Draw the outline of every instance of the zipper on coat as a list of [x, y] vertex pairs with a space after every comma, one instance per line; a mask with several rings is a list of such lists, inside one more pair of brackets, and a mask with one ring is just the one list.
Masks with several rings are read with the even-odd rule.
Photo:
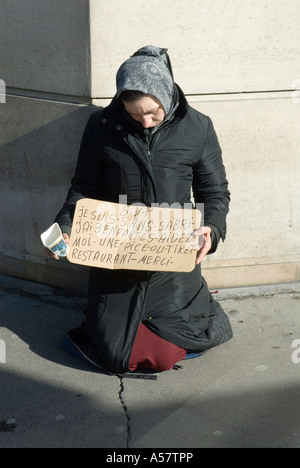
[[147, 152], [147, 154], [150, 160], [152, 158], [150, 146], [151, 142], [151, 137], [148, 135], [146, 135], [145, 138], [145, 144]]
[[149, 133], [144, 132], [145, 137], [144, 142], [146, 148], [147, 154], [150, 160], [152, 159], [154, 151], [154, 149], [158, 140], [160, 136], [160, 134], [158, 131], [156, 134], [152, 135]]

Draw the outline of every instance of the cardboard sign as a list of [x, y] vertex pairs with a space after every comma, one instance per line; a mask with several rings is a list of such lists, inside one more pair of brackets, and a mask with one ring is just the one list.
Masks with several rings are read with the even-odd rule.
[[201, 226], [201, 214], [200, 210], [141, 206], [113, 203], [85, 198], [77, 202], [70, 241], [71, 245], [67, 258], [70, 262], [88, 266], [112, 269], [126, 269], [156, 271], [169, 271], [188, 272], [195, 268], [196, 253], [199, 248], [199, 236], [194, 236], [193, 231]]

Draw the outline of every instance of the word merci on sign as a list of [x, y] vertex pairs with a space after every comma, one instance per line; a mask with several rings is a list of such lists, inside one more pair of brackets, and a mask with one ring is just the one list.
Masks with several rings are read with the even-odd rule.
[[202, 215], [199, 210], [191, 209], [137, 206], [114, 203], [85, 198], [77, 202], [70, 241], [70, 249], [67, 257], [70, 262], [88, 266], [112, 269], [126, 269], [156, 271], [171, 271], [186, 272], [191, 271], [195, 268], [196, 253], [199, 248], [199, 236], [195, 235], [193, 231], [201, 226]]

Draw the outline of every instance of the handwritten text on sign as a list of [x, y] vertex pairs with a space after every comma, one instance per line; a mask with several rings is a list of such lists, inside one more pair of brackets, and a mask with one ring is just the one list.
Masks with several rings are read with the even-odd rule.
[[96, 267], [112, 269], [126, 269], [164, 271], [191, 271], [195, 266], [196, 252], [199, 248], [198, 242], [199, 238], [191, 233], [201, 225], [201, 211], [192, 209], [178, 209], [129, 205], [118, 204], [85, 198], [79, 201], [76, 206], [70, 242], [71, 246], [68, 256], [68, 260], [73, 263]]

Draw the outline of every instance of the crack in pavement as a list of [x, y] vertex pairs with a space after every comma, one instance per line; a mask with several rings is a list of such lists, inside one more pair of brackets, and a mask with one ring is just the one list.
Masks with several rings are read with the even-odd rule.
[[131, 440], [132, 436], [132, 432], [131, 428], [130, 423], [131, 418], [128, 413], [128, 409], [125, 403], [123, 396], [124, 389], [125, 389], [123, 381], [124, 378], [145, 379], [153, 380], [157, 380], [157, 376], [155, 372], [153, 373], [152, 374], [150, 370], [149, 373], [143, 373], [139, 374], [138, 372], [130, 374], [131, 373], [126, 373], [122, 376], [118, 374], [115, 375], [119, 378], [120, 383], [119, 398], [127, 420], [127, 439], [126, 448], [129, 448], [129, 444]]
[[129, 416], [127, 407], [123, 398], [124, 387], [123, 378], [124, 377], [118, 376], [120, 382], [119, 399], [121, 403], [123, 409], [127, 420], [127, 435], [126, 448], [129, 448], [129, 444], [131, 439], [132, 433], [130, 425], [130, 421], [131, 417]]

